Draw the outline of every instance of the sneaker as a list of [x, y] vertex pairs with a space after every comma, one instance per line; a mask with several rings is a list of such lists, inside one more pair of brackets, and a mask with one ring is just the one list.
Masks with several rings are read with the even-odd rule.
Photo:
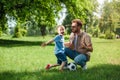
[[48, 65], [44, 68], [47, 70], [50, 69], [51, 65], [50, 64], [46, 64]]
[[82, 68], [82, 70], [86, 70], [87, 69], [87, 65], [84, 65]]
[[63, 69], [68, 69], [68, 67], [66, 66], [64, 66]]

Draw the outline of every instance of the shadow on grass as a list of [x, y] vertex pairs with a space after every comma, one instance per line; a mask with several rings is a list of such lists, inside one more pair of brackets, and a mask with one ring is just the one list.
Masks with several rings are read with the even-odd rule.
[[[34, 46], [39, 46], [44, 42], [40, 41], [24, 41], [20, 40], [22, 41], [18, 40], [12, 40], [0, 39], [0, 46], [5, 47], [11, 47], [24, 46], [31, 46], [29, 45]], [[52, 44], [50, 44], [50, 46], [55, 46]]]
[[0, 75], [0, 80], [120, 80], [119, 75], [120, 77], [120, 65], [114, 65], [106, 64], [102, 64], [104, 65], [99, 65], [95, 67], [91, 68], [87, 69], [89, 70], [83, 71], [79, 68], [77, 71], [69, 71], [67, 70], [63, 72], [60, 72], [56, 69], [52, 69], [48, 71], [42, 70], [38, 71], [40, 70], [37, 71], [31, 72], [24, 71], [26, 72], [17, 72], [19, 73], [11, 71], [5, 72], [1, 72]]

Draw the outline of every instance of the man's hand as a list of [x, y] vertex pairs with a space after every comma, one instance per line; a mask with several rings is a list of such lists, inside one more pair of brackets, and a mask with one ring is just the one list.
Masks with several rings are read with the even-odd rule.
[[81, 48], [84, 49], [86, 48], [86, 45], [83, 43], [81, 43]]
[[92, 45], [91, 44], [86, 46], [84, 43], [81, 43], [81, 47], [82, 49], [86, 49], [91, 52], [93, 51]]

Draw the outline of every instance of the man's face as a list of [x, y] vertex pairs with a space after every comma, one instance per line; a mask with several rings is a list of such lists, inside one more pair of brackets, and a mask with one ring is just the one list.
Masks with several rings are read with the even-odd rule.
[[72, 23], [71, 28], [71, 29], [73, 33], [77, 33], [78, 31], [79, 30], [80, 30], [78, 26], [77, 27], [77, 23]]

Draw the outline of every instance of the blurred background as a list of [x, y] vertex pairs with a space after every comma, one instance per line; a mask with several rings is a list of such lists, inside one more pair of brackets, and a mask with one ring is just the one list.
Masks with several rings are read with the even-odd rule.
[[55, 29], [57, 25], [61, 25], [61, 24], [65, 26], [67, 31], [66, 34], [70, 34], [71, 29], [70, 31], [71, 20], [75, 18], [80, 18], [83, 23], [83, 29], [84, 31], [89, 33], [92, 37], [96, 37], [110, 39], [119, 38], [120, 36], [120, 0], [66, 0], [68, 1], [62, 0], [44, 0], [46, 1], [40, 0], [0, 0], [0, 35], [1, 37], [6, 36], [11, 36], [12, 38], [16, 38], [28, 36], [43, 36], [50, 34], [56, 34]]

